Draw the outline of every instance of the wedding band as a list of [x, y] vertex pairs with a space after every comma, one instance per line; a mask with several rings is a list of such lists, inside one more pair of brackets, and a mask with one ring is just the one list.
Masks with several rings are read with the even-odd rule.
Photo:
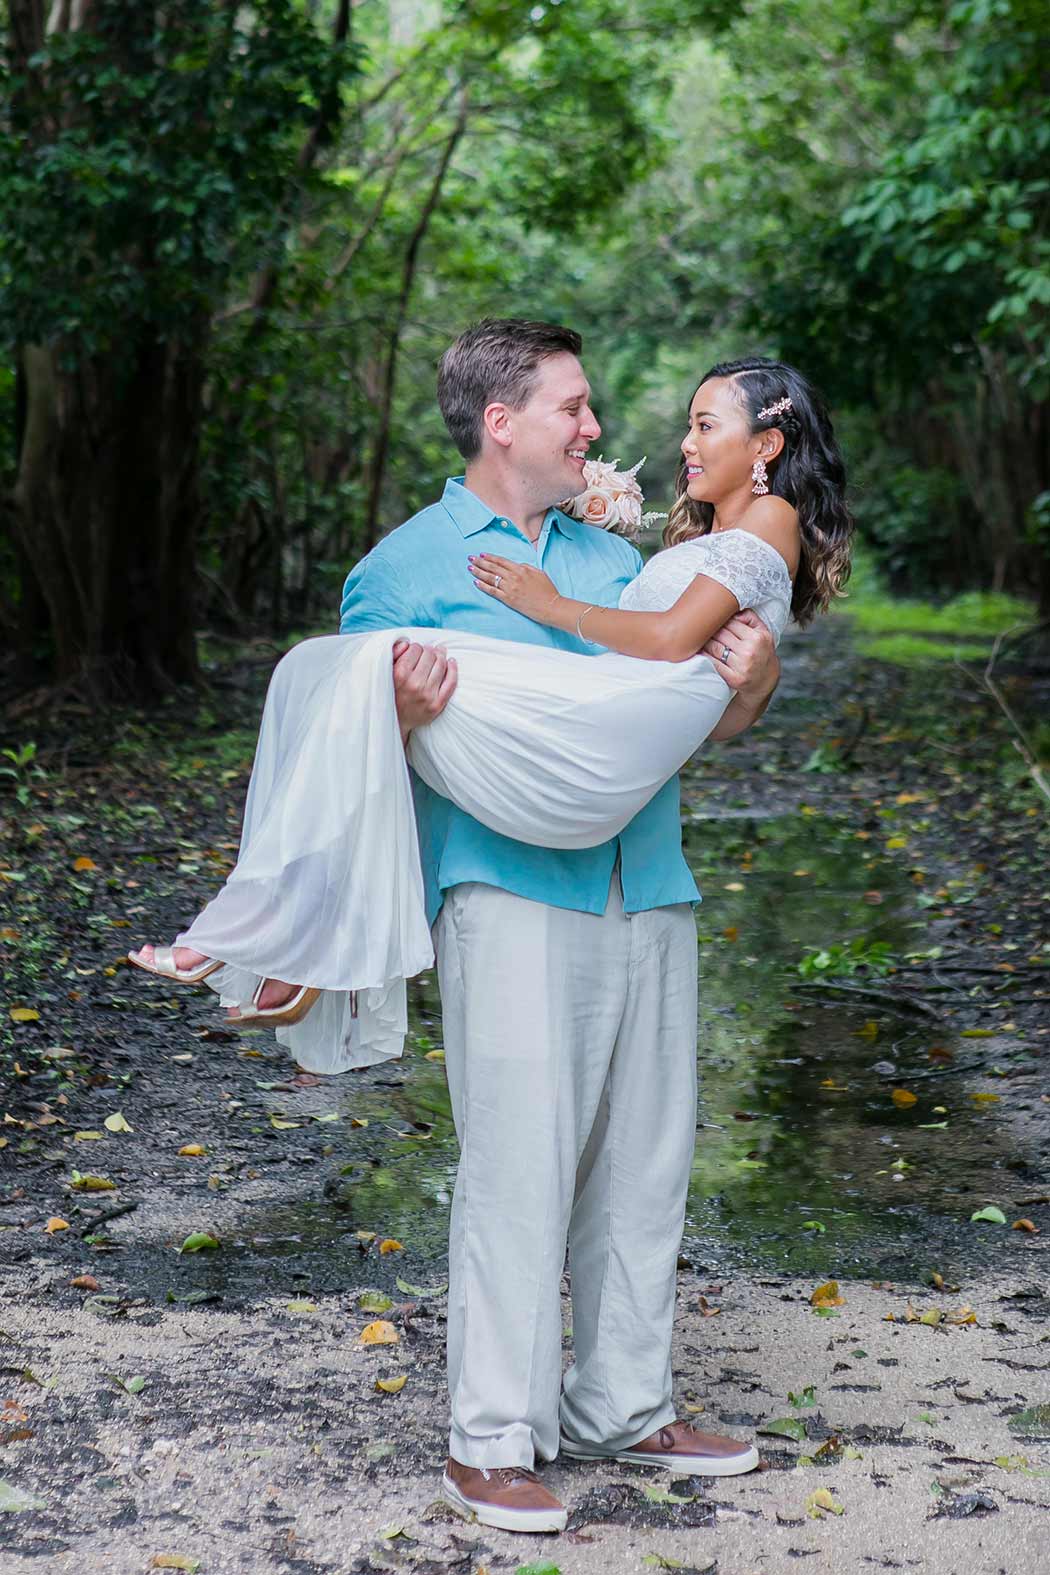
[[721, 661], [728, 666], [730, 660], [731, 650], [727, 645], [723, 645], [721, 655]]
[[497, 590], [500, 587], [502, 575], [497, 574], [494, 579], [494, 585]]

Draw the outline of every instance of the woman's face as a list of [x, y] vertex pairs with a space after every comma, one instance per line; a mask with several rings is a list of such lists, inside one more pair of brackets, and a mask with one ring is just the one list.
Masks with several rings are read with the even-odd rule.
[[752, 434], [745, 410], [738, 400], [736, 387], [730, 379], [712, 378], [699, 387], [691, 402], [688, 429], [680, 449], [687, 467], [687, 494], [692, 501], [717, 504], [735, 492], [751, 486], [751, 468], [761, 445], [761, 436]]

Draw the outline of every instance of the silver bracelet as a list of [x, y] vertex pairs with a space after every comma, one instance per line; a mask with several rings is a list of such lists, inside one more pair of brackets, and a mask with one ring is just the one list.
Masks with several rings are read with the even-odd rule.
[[593, 641], [583, 634], [581, 626], [583, 618], [591, 611], [596, 609], [596, 604], [590, 604], [578, 615], [576, 626], [576, 632], [579, 639], [585, 643], [594, 645], [601, 643]]

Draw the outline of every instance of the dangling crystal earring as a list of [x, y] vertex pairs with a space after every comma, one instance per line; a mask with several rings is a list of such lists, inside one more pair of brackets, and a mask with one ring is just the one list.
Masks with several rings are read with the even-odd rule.
[[756, 497], [768, 494], [767, 475], [767, 468], [764, 460], [759, 456], [752, 466], [752, 477], [753, 481], [752, 492]]

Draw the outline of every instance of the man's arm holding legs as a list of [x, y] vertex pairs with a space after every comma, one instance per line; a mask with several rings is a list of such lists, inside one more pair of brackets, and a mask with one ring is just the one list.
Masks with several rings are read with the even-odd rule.
[[[441, 713], [455, 688], [457, 673], [455, 661], [448, 658], [442, 647], [399, 641], [393, 648], [395, 701], [403, 743], [413, 729], [434, 720]], [[404, 593], [404, 581], [382, 556], [373, 551], [352, 570], [345, 583], [340, 616], [340, 634], [359, 634], [400, 625], [413, 626], [422, 622], [410, 598]]]

